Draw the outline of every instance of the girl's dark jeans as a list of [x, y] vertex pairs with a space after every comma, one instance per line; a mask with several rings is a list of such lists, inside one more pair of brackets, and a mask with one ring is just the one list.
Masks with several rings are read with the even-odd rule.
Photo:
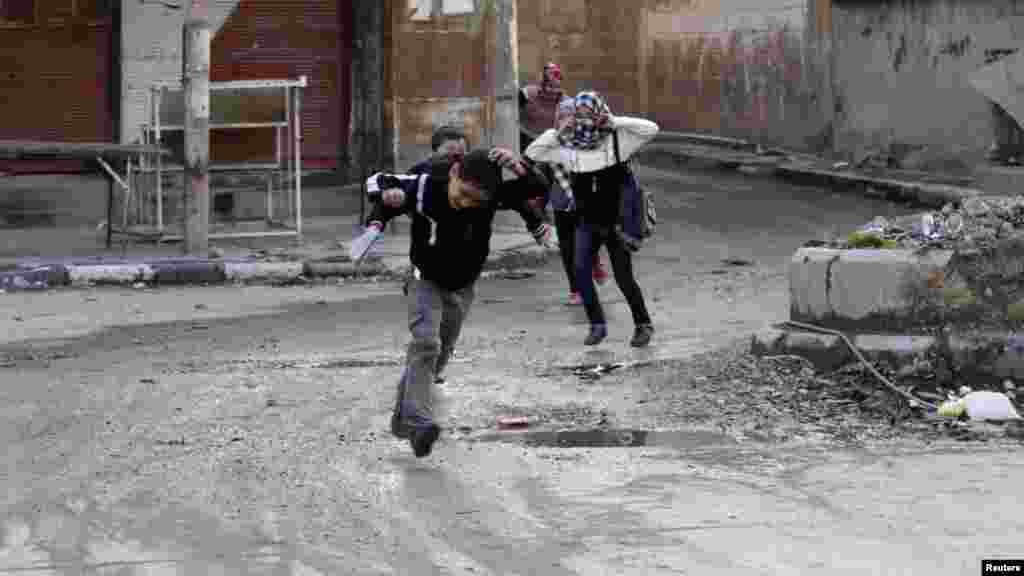
[[570, 292], [575, 293], [580, 291], [575, 278], [575, 266], [574, 262], [575, 252], [575, 239], [577, 218], [575, 212], [555, 210], [554, 215], [560, 254], [563, 266], [569, 286]]
[[575, 277], [590, 324], [606, 324], [604, 313], [599, 301], [592, 275], [593, 258], [603, 244], [607, 248], [616, 283], [626, 299], [631, 311], [635, 325], [652, 324], [639, 286], [635, 279], [632, 266], [632, 255], [609, 226], [597, 226], [580, 221], [576, 226], [575, 243]]

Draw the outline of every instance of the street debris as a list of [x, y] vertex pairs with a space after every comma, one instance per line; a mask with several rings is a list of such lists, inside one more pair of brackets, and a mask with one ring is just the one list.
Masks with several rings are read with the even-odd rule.
[[920, 213], [894, 218], [877, 217], [853, 232], [845, 239], [832, 242], [831, 248], [906, 248], [910, 249], [933, 248], [951, 249], [988, 247], [1000, 240], [1019, 237], [1024, 238], [1024, 197], [991, 196], [987, 197], [972, 197], [963, 201], [960, 206], [948, 202], [941, 210]]
[[[823, 442], [844, 445], [866, 445], [907, 440], [930, 442], [952, 439], [958, 441], [985, 441], [1001, 437], [1012, 438], [1022, 420], [971, 421], [966, 412], [953, 416], [941, 416], [937, 409], [944, 399], [961, 398], [955, 391], [941, 388], [930, 362], [923, 358], [912, 376], [897, 377], [898, 370], [885, 364], [869, 367], [856, 361], [829, 372], [817, 371], [810, 361], [797, 355], [756, 357], [741, 349], [727, 349], [706, 353], [686, 360], [670, 361], [647, 368], [641, 373], [647, 387], [643, 392], [647, 401], [634, 407], [638, 416], [656, 426], [678, 426], [680, 422], [723, 430], [742, 441], [781, 443]], [[874, 372], [878, 372], [894, 385], [892, 389], [884, 385]]]
[[529, 419], [525, 417], [499, 417], [497, 420], [497, 425], [498, 429], [506, 430], [511, 429], [521, 429], [529, 426]]
[[754, 266], [754, 262], [747, 260], [735, 258], [728, 258], [720, 260], [723, 265], [737, 267], [743, 267]]

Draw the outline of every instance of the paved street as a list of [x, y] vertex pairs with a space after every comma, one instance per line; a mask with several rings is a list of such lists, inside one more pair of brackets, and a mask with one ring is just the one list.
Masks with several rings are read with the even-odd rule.
[[[636, 351], [627, 346], [632, 329], [627, 308], [613, 282], [600, 290], [609, 307], [610, 337], [597, 349], [583, 350], [583, 309], [563, 306], [567, 290], [556, 261], [525, 280], [490, 276], [479, 283], [475, 304], [442, 391], [446, 432], [430, 458], [416, 460], [408, 445], [389, 436], [387, 422], [408, 336], [403, 298], [396, 283], [144, 289], [105, 288], [0, 295], [0, 378], [4, 403], [0, 439], [6, 447], [0, 494], [4, 494], [0, 574], [553, 574], [809, 574], [973, 574], [985, 557], [1024, 557], [1022, 509], [1016, 497], [1024, 454], [1017, 446], [918, 441], [843, 448], [811, 438], [780, 444], [744, 441], [688, 410], [688, 394], [700, 381], [688, 362], [734, 348], [751, 332], [787, 316], [785, 262], [803, 241], [846, 232], [877, 215], [899, 214], [899, 206], [772, 181], [706, 173], [677, 174], [644, 168], [639, 174], [658, 196], [660, 221], [655, 245], [643, 249], [636, 266], [658, 330], [651, 349]], [[638, 362], [602, 378], [580, 379], [573, 368], [608, 362]], [[497, 417], [524, 414], [533, 423], [526, 432], [496, 432]], [[723, 383], [722, 404], [745, 402]]]

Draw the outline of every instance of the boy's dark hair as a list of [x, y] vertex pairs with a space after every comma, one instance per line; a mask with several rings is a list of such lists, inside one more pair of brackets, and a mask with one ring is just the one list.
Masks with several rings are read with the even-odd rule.
[[443, 144], [448, 141], [461, 140], [468, 141], [464, 132], [456, 126], [446, 125], [440, 127], [433, 132], [431, 142], [431, 149], [435, 151]]
[[473, 184], [480, 189], [483, 195], [481, 201], [487, 204], [497, 193], [498, 187], [501, 182], [501, 168], [489, 158], [490, 151], [486, 149], [474, 149], [466, 154], [460, 164], [460, 177], [464, 180]]

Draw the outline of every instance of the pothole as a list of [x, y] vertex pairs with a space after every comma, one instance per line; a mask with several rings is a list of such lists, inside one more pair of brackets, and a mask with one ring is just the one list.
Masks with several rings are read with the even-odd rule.
[[586, 430], [559, 430], [487, 433], [476, 437], [473, 441], [518, 443], [532, 447], [586, 448], [645, 447], [666, 447], [682, 449], [706, 448], [710, 446], [737, 445], [737, 439], [724, 433], [708, 430], [655, 430], [633, 429], [588, 429]]

